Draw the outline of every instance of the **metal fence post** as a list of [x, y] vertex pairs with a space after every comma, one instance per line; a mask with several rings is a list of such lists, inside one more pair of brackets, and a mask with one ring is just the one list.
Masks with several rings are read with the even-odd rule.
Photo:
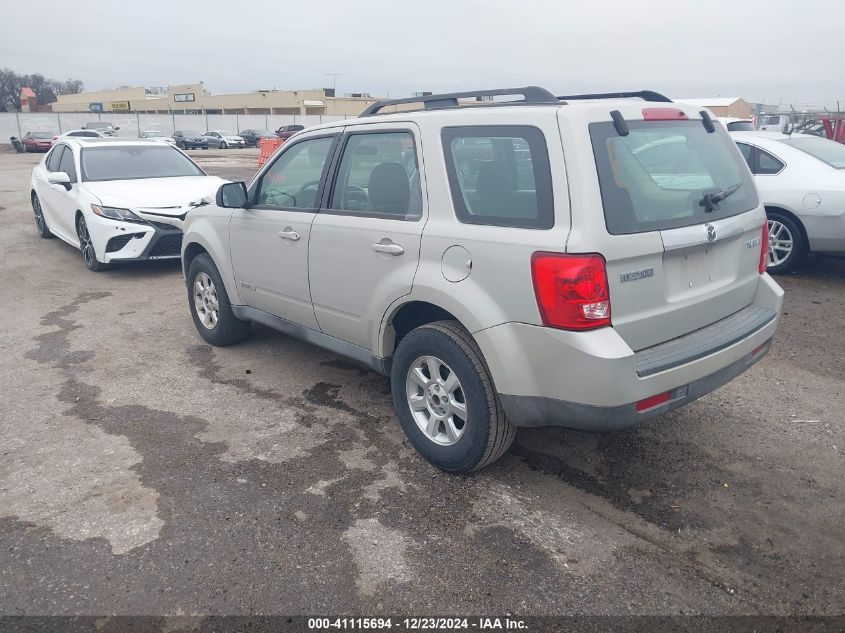
[[265, 130], [269, 129], [269, 122], [268, 115], [269, 114], [265, 113], [265, 124], [264, 128]]
[[235, 114], [236, 118], [236, 134], [239, 134], [240, 132], [239, 121], [239, 114], [237, 113]]
[[15, 113], [16, 121], [18, 132], [18, 138], [21, 138], [22, 136], [21, 128], [20, 123], [19, 113], [16, 111]]
[[56, 112], [57, 118], [57, 122], [59, 133], [60, 134], [62, 133], [61, 114], [61, 113]]

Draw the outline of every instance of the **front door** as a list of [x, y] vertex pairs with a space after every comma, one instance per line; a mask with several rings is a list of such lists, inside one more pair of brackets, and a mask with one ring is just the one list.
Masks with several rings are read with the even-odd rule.
[[78, 179], [76, 171], [72, 148], [61, 143], [53, 149], [48, 157], [46, 164], [47, 173], [56, 172], [66, 172], [71, 180], [70, 191], [62, 184], [51, 184], [45, 179], [41, 188], [38, 192], [44, 215], [51, 230], [64, 239], [74, 244], [78, 242], [75, 227], [75, 218], [77, 207], [75, 198]]
[[356, 126], [344, 136], [332, 180], [332, 189], [312, 226], [309, 253], [309, 272], [313, 304], [320, 327], [325, 333], [345, 341], [370, 349], [387, 306], [401, 296], [410, 293], [418, 262], [422, 231], [425, 217], [418, 129], [412, 123]]
[[309, 291], [307, 262], [310, 232], [318, 201], [318, 197], [336, 135], [305, 138], [286, 147], [252, 184], [249, 191], [250, 207], [233, 212], [230, 229], [230, 248], [235, 277], [240, 295], [245, 304], [295, 323], [318, 330]]

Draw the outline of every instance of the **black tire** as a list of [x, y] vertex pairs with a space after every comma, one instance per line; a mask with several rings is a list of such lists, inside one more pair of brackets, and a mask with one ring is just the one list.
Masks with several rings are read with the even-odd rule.
[[43, 210], [37, 195], [33, 193], [31, 200], [36, 223], [37, 230], [40, 236], [45, 239], [53, 238], [54, 236], [47, 226], [46, 221], [43, 215]]
[[[191, 261], [188, 272], [188, 283], [187, 287], [189, 307], [195, 326], [202, 337], [209, 343], [215, 346], [226, 346], [236, 344], [245, 338], [250, 333], [250, 322], [241, 320], [234, 315], [226, 290], [216, 266], [209, 255], [201, 254]], [[217, 300], [218, 314], [216, 323], [210, 327], [205, 325], [197, 310], [194, 294], [195, 285], [202, 274], [207, 275], [212, 281]]]
[[[470, 334], [456, 321], [439, 321], [416, 328], [401, 340], [394, 356], [391, 375], [393, 401], [403, 431], [419, 453], [435, 466], [449, 472], [469, 472], [483, 468], [500, 458], [509, 448], [515, 437], [515, 427], [507, 420], [496, 392], [489, 370], [480, 350]], [[422, 356], [434, 356], [447, 365], [455, 374], [460, 382], [467, 411], [467, 419], [461, 435], [455, 443], [446, 446], [438, 444], [422, 431], [413, 417], [406, 392], [409, 368]]]
[[102, 272], [110, 269], [112, 265], [98, 261], [87, 227], [84, 215], [80, 214], [77, 219], [76, 226], [77, 234], [80, 241], [80, 249], [82, 253], [83, 261], [88, 269], [93, 272]]
[[775, 210], [767, 210], [767, 217], [769, 225], [770, 245], [769, 262], [772, 262], [771, 247], [773, 238], [772, 231], [777, 231], [779, 226], [781, 242], [786, 234], [792, 242], [792, 249], [785, 259], [777, 264], [769, 264], [766, 271], [771, 274], [783, 274], [791, 271], [797, 266], [806, 254], [807, 248], [801, 229], [790, 216]]

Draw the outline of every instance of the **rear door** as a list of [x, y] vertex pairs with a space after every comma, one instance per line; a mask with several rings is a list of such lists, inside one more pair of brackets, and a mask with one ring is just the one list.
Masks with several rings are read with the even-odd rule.
[[421, 153], [419, 147], [419, 130], [412, 122], [355, 126], [347, 129], [334, 173], [332, 190], [312, 225], [309, 253], [309, 274], [315, 313], [321, 329], [327, 334], [362, 347], [370, 348], [369, 333], [376, 329], [387, 307], [396, 299], [410, 292], [417, 267], [424, 219]]
[[[598, 171], [604, 222], [592, 231], [607, 261], [613, 326], [635, 351], [688, 333], [723, 318], [752, 303], [757, 286], [763, 215], [751, 174], [727, 133], [719, 126], [709, 134], [700, 120], [651, 120], [641, 120], [627, 120], [629, 133], [621, 136], [611, 122], [589, 124], [589, 132]], [[579, 231], [574, 230], [569, 249], [578, 248]]]

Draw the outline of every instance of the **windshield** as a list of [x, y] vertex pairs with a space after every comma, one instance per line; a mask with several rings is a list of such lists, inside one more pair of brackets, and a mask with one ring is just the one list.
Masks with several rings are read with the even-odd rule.
[[607, 229], [610, 234], [625, 234], [668, 229], [712, 221], [753, 209], [759, 204], [750, 171], [725, 132], [708, 133], [700, 121], [662, 121], [658, 122], [628, 121], [630, 133], [626, 136], [619, 136], [611, 122], [590, 124], [590, 131], [598, 173]]
[[37, 139], [50, 139], [52, 138], [54, 134], [49, 132], [32, 132], [30, 137]]
[[196, 131], [186, 131], [182, 133], [182, 135], [188, 137], [197, 137], [202, 136], [200, 132]]
[[223, 136], [232, 136], [232, 133], [228, 131], [222, 130], [216, 130], [215, 132], [220, 135]]
[[163, 132], [157, 131], [146, 131], [141, 134], [141, 138], [153, 138], [164, 137], [168, 136]]
[[112, 124], [105, 122], [90, 122], [86, 124], [86, 128], [91, 129], [112, 129]]
[[810, 155], [819, 160], [837, 169], [845, 169], [845, 145], [828, 139], [814, 136], [808, 136], [802, 137], [796, 136], [782, 141], [782, 142]]
[[727, 123], [727, 129], [730, 131], [755, 131], [756, 129], [751, 121], [736, 121]]
[[84, 181], [101, 181], [192, 176], [201, 176], [205, 175], [199, 167], [179, 151], [167, 145], [152, 144], [145, 146], [139, 145], [132, 146], [84, 148], [81, 153], [82, 176]]

